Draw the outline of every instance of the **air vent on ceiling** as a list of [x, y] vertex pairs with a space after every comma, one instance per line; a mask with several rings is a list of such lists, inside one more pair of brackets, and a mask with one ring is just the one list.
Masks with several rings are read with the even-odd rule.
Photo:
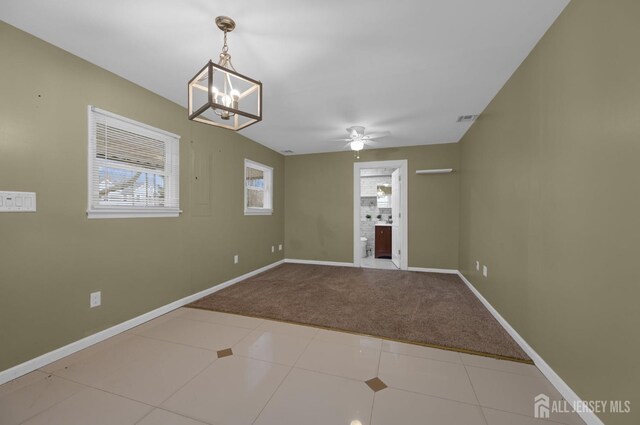
[[471, 122], [475, 121], [478, 117], [478, 115], [463, 115], [458, 117], [457, 122]]
[[295, 153], [291, 150], [284, 150], [280, 152], [287, 154], [290, 154]]

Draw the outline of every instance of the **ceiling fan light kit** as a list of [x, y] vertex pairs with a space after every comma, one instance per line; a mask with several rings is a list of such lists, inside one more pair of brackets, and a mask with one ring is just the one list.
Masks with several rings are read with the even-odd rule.
[[364, 149], [364, 148], [367, 143], [375, 143], [374, 139], [380, 137], [388, 136], [389, 132], [376, 133], [370, 134], [365, 134], [365, 127], [361, 126], [353, 126], [346, 129], [349, 135], [349, 137], [345, 139], [340, 139], [341, 141], [345, 141], [349, 142], [348, 145], [352, 151], [355, 151], [355, 158], [360, 159], [359, 152]]
[[364, 142], [360, 140], [355, 140], [351, 142], [350, 141], [350, 146], [351, 150], [355, 151], [359, 151], [363, 149], [364, 147]]
[[262, 120], [262, 83], [237, 72], [231, 62], [231, 56], [228, 52], [227, 34], [235, 29], [236, 24], [231, 18], [219, 15], [216, 19], [216, 25], [224, 34], [224, 44], [217, 64], [211, 60], [188, 82], [188, 119], [215, 126], [237, 131]]

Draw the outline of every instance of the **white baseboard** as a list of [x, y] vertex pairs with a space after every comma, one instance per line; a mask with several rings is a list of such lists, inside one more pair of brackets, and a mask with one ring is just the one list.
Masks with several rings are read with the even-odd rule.
[[0, 385], [44, 366], [83, 349], [128, 330], [169, 312], [248, 278], [282, 264], [285, 260], [281, 260], [232, 279], [212, 287], [176, 301], [99, 332], [42, 355], [38, 357], [0, 372]]
[[355, 265], [352, 263], [343, 262], [323, 261], [310, 260], [296, 259], [285, 259], [284, 261], [285, 263], [304, 264], [318, 265], [333, 266], [352, 267]]
[[408, 271], [425, 272], [435, 273], [450, 274], [459, 274], [458, 270], [452, 269], [429, 268], [413, 267], [408, 267]]
[[[574, 405], [581, 403], [582, 407], [585, 405], [580, 398], [563, 380], [542, 358], [497, 311], [459, 270], [457, 273], [462, 280], [502, 326], [527, 354], [533, 361], [538, 368], [559, 392], [565, 400]], [[602, 421], [592, 412], [588, 411], [584, 412], [580, 410], [579, 414], [587, 425], [604, 425]]]

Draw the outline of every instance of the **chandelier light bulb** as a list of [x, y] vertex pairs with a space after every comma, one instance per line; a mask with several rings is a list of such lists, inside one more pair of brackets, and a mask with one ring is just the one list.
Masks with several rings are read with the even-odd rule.
[[222, 96], [222, 104], [227, 107], [230, 107], [232, 102], [232, 100], [230, 96], [226, 94]]
[[232, 98], [233, 102], [231, 107], [235, 109], [238, 109], [238, 102], [240, 97], [240, 93], [239, 91], [234, 89], [235, 90], [231, 90], [230, 94]]
[[212, 84], [211, 89], [212, 97], [214, 102], [217, 102], [217, 98], [219, 94], [219, 90], [214, 86]]

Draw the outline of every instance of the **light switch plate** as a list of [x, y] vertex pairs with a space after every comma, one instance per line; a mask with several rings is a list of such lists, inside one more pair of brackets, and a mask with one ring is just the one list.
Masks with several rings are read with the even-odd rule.
[[24, 192], [2, 191], [0, 194], [0, 212], [36, 212], [36, 192]]
[[479, 272], [480, 268], [480, 262], [476, 260], [476, 270], [478, 270]]
[[487, 277], [488, 275], [488, 269], [486, 265], [483, 265], [483, 269], [482, 273], [484, 277]]

